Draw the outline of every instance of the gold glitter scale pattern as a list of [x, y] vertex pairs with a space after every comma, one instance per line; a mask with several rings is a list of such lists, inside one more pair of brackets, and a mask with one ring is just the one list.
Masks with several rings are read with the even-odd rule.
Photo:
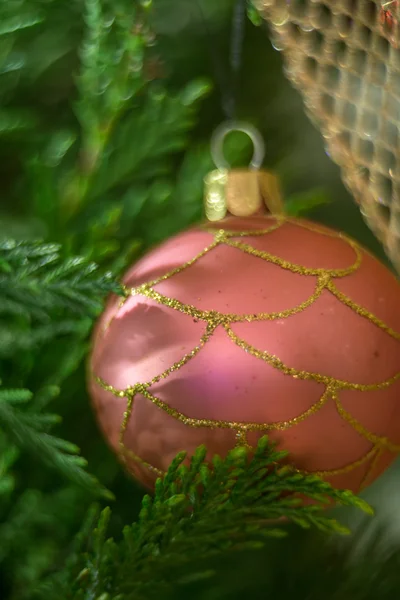
[[[329, 291], [340, 302], [400, 343], [400, 335], [377, 317], [338, 290], [334, 280], [346, 277], [356, 272], [362, 264], [363, 253], [357, 243], [339, 233], [328, 231], [307, 223], [282, 217], [275, 219], [266, 219], [271, 225], [262, 230], [240, 231], [205, 229], [213, 235], [212, 243], [191, 260], [157, 278], [136, 288], [125, 287], [125, 297], [120, 304], [120, 309], [130, 296], [142, 296], [205, 323], [206, 328], [196, 347], [149, 382], [133, 382], [127, 389], [119, 390], [94, 373], [93, 377], [101, 388], [119, 398], [126, 398], [127, 403], [120, 431], [119, 441], [122, 459], [131, 458], [157, 475], [164, 474], [161, 470], [145, 461], [124, 445], [124, 438], [132, 414], [135, 397], [140, 395], [173, 418], [192, 428], [230, 429], [236, 432], [237, 445], [250, 447], [247, 438], [248, 432], [284, 431], [297, 425], [316, 413], [329, 402], [333, 402], [339, 416], [361, 436], [372, 444], [372, 448], [358, 460], [334, 470], [316, 472], [320, 476], [333, 476], [347, 473], [368, 462], [369, 467], [361, 485], [367, 485], [382, 454], [386, 451], [396, 454], [400, 452], [400, 447], [385, 437], [377, 435], [368, 430], [344, 408], [340, 400], [340, 391], [345, 390], [355, 390], [363, 392], [382, 390], [391, 386], [400, 379], [400, 371], [387, 380], [371, 384], [364, 384], [342, 380], [319, 373], [297, 369], [286, 364], [278, 357], [264, 350], [257, 349], [234, 333], [231, 326], [235, 323], [270, 321], [288, 318], [307, 309], [317, 301], [324, 290]], [[151, 392], [151, 387], [182, 368], [201, 352], [218, 328], [222, 328], [233, 344], [287, 376], [296, 379], [314, 381], [325, 386], [325, 390], [320, 399], [303, 413], [286, 421], [267, 423], [235, 422], [192, 418], [176, 410]], [[167, 297], [156, 291], [155, 286], [189, 268], [220, 245], [225, 245], [302, 276], [314, 277], [316, 281], [315, 290], [304, 302], [281, 312], [250, 314], [226, 314], [216, 311], [202, 310], [192, 305], [185, 304], [174, 298]], [[339, 269], [311, 268], [299, 265], [251, 246], [241, 238], [266, 236], [289, 222], [297, 226], [325, 236], [341, 239], [350, 246], [354, 253], [354, 262], [349, 267]], [[118, 311], [107, 324], [106, 330], [117, 315]]]

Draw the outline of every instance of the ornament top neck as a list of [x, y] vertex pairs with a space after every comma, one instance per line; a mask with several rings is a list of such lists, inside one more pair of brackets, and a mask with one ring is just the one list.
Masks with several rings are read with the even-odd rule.
[[[211, 144], [211, 153], [217, 169], [208, 174], [205, 180], [204, 204], [206, 216], [209, 221], [218, 221], [223, 219], [229, 214], [239, 217], [248, 217], [264, 213], [280, 216], [284, 215], [284, 206], [280, 190], [279, 179], [272, 173], [261, 170], [265, 154], [265, 147], [263, 139], [258, 130], [251, 125], [243, 122], [230, 121], [219, 126], [212, 137]], [[254, 150], [253, 157], [248, 169], [231, 169], [224, 156], [223, 147], [226, 136], [233, 131], [244, 132], [253, 141]]]
[[208, 174], [205, 179], [204, 202], [206, 216], [209, 221], [218, 221], [224, 219], [228, 214], [239, 217], [248, 217], [260, 214], [270, 214], [274, 216], [282, 216], [284, 212], [284, 205], [281, 194], [279, 180], [272, 172], [244, 169], [224, 170], [215, 170]]

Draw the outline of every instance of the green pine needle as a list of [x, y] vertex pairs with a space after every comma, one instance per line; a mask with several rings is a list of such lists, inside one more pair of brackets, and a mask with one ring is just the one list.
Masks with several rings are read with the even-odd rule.
[[[0, 314], [23, 315], [45, 321], [62, 314], [64, 318], [68, 316], [94, 316], [101, 310], [103, 297], [111, 291], [117, 291], [118, 287], [110, 274], [99, 274], [95, 265], [82, 258], [62, 259], [59, 245], [36, 242], [19, 242], [8, 240], [0, 242]], [[46, 330], [36, 332], [38, 337], [48, 337]], [[62, 323], [61, 328], [68, 329], [68, 325]]]
[[[33, 27], [43, 21], [44, 17], [43, 13], [34, 10], [30, 11], [25, 11], [20, 15], [18, 16], [14, 14], [16, 1], [9, 0], [4, 4], [12, 15], [7, 18], [7, 11], [5, 16], [3, 16], [5, 11], [3, 10], [0, 11], [0, 36], [16, 33], [21, 30]], [[11, 7], [6, 5], [13, 5], [14, 12], [10, 10]], [[23, 4], [20, 1], [19, 4]]]
[[[4, 433], [5, 432], [0, 432], [0, 501], [11, 494], [14, 490], [15, 484], [15, 479], [11, 470], [19, 455], [19, 451], [16, 446], [10, 444]], [[1, 403], [1, 396], [0, 401]]]
[[37, 122], [34, 116], [27, 111], [4, 109], [0, 109], [0, 136], [6, 135], [17, 132], [22, 132], [25, 134], [30, 130], [37, 126]]
[[49, 466], [55, 469], [62, 475], [87, 490], [110, 500], [114, 496], [107, 490], [91, 475], [84, 470], [87, 464], [85, 459], [78, 455], [79, 450], [74, 444], [56, 437], [48, 433], [49, 428], [60, 421], [58, 415], [40, 414], [33, 414], [27, 411], [21, 411], [14, 405], [25, 402], [32, 396], [28, 390], [0, 390], [0, 425], [2, 430], [15, 446], [32, 454]]
[[[213, 571], [198, 573], [196, 564], [199, 560], [220, 555], [230, 551], [262, 548], [267, 539], [284, 537], [289, 522], [304, 528], [315, 528], [327, 534], [348, 534], [348, 530], [329, 514], [324, 507], [329, 500], [339, 505], [353, 506], [372, 515], [372, 510], [368, 504], [346, 491], [336, 490], [318, 477], [304, 475], [282, 464], [288, 453], [277, 451], [265, 436], [260, 441], [252, 458], [244, 448], [233, 449], [224, 460], [215, 456], [211, 464], [206, 462], [206, 448], [200, 447], [187, 465], [185, 461], [186, 455], [183, 451], [174, 460], [165, 476], [157, 481], [154, 498], [145, 495], [137, 523], [124, 529], [124, 539], [119, 543], [107, 538], [107, 529], [111, 514], [109, 509], [103, 512], [98, 525], [91, 535], [91, 551], [75, 561], [75, 575], [63, 573], [55, 578], [52, 589], [57, 599], [99, 598], [101, 593], [111, 593], [122, 600], [146, 598], [150, 590], [156, 597], [167, 590], [185, 573], [181, 583], [213, 575]], [[315, 502], [309, 505], [301, 501], [304, 497]]]
[[[79, 454], [79, 449], [74, 445], [51, 434], [52, 427], [60, 422], [60, 416], [41, 412], [44, 407], [59, 393], [59, 386], [79, 365], [86, 352], [86, 340], [92, 324], [92, 319], [101, 310], [104, 296], [111, 291], [120, 291], [112, 276], [99, 274], [96, 265], [83, 258], [62, 258], [59, 245], [36, 242], [19, 242], [8, 240], [0, 242], [0, 358], [6, 360], [26, 356], [58, 338], [67, 336], [74, 341], [66, 351], [35, 396], [29, 390], [0, 389], [0, 427], [11, 444], [32, 455], [80, 487], [108, 499], [113, 497], [98, 481], [85, 470], [86, 462]], [[6, 480], [2, 479], [1, 489], [9, 490], [12, 482], [8, 475]], [[9, 376], [6, 366], [1, 365], [4, 378]]]

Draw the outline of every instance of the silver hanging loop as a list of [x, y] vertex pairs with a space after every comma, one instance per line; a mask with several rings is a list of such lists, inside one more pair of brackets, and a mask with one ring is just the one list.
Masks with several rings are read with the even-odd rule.
[[250, 170], [259, 170], [263, 163], [265, 155], [265, 146], [263, 138], [260, 132], [252, 125], [248, 123], [239, 121], [228, 121], [220, 125], [215, 131], [211, 140], [211, 153], [214, 162], [218, 170], [230, 170], [230, 166], [224, 155], [224, 143], [227, 136], [233, 132], [241, 132], [247, 135], [252, 141], [254, 148], [253, 157], [249, 166]]

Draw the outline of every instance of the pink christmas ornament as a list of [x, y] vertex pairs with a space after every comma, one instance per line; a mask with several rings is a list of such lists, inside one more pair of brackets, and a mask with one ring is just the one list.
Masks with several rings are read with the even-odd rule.
[[90, 366], [90, 391], [96, 414], [106, 439], [137, 479], [150, 488], [180, 450], [191, 452], [202, 443], [208, 447], [209, 455], [226, 453], [237, 444], [254, 446], [260, 436], [267, 434], [289, 453], [293, 464], [302, 471], [319, 473], [337, 487], [358, 491], [381, 474], [394, 459], [400, 448], [400, 285], [393, 275], [354, 241], [328, 229], [304, 221], [260, 216], [245, 218], [229, 218], [215, 224], [196, 227], [167, 241], [132, 267], [125, 276], [126, 299], [112, 297], [96, 328]]

